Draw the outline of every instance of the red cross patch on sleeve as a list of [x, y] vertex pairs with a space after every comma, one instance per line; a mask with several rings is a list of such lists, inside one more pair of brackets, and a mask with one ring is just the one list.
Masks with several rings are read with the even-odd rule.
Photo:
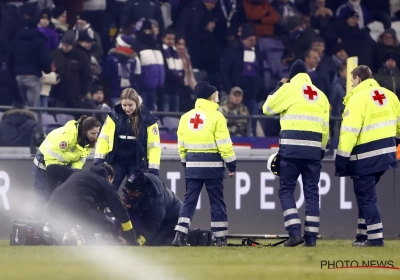
[[65, 141], [61, 141], [59, 144], [59, 148], [63, 150], [64, 150], [68, 147], [68, 143]]
[[158, 135], [158, 130], [156, 126], [153, 126], [152, 131], [154, 135]]

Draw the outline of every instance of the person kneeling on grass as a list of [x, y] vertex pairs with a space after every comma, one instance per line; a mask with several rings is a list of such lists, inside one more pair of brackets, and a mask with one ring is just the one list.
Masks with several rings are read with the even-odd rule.
[[[89, 235], [87, 236], [93, 237], [94, 233], [113, 233], [114, 222], [105, 213], [98, 210], [98, 205], [107, 205], [117, 219], [120, 221], [122, 229], [122, 235], [128, 245], [138, 246], [137, 238], [128, 214], [119, 196], [111, 184], [114, 178], [114, 171], [110, 165], [104, 163], [100, 165], [91, 167], [90, 170], [75, 170], [68, 167], [57, 165], [49, 165], [46, 170], [49, 182], [55, 189], [45, 207], [46, 211], [46, 221], [51, 221], [46, 226], [44, 230], [49, 230], [62, 233], [67, 232], [75, 238], [74, 244], [83, 245], [86, 243], [82, 233], [81, 226]], [[57, 240], [52, 232], [52, 238]], [[61, 185], [57, 186], [59, 181], [61, 181]], [[57, 221], [57, 224], [52, 222]]]
[[183, 203], [176, 194], [166, 187], [164, 182], [156, 175], [149, 173], [144, 173], [139, 169], [135, 169], [129, 176], [125, 184], [123, 202], [139, 236], [138, 240], [140, 245], [153, 246], [170, 246], [175, 234], [174, 229], [179, 217], [179, 212]]

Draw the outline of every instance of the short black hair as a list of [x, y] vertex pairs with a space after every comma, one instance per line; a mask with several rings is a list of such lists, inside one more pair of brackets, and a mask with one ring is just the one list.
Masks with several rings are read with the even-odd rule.
[[317, 52], [317, 51], [311, 48], [310, 48], [306, 50], [304, 54], [304, 58], [309, 57], [311, 52], [313, 52], [311, 51]]
[[357, 77], [357, 76], [360, 77], [361, 81], [363, 81], [365, 80], [373, 77], [371, 69], [367, 66], [365, 65], [361, 65], [357, 67], [351, 72], [353, 79]]
[[108, 176], [115, 177], [115, 173], [113, 168], [110, 164], [106, 163], [102, 163], [101, 166], [102, 167], [105, 169], [106, 169]]
[[164, 38], [168, 35], [176, 35], [175, 31], [171, 29], [166, 29], [163, 33], [162, 39], [163, 38]]

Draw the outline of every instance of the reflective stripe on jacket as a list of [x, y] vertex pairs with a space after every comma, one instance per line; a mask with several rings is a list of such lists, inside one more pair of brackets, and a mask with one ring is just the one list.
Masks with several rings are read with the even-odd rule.
[[396, 157], [396, 135], [400, 135], [400, 121], [399, 123], [400, 111], [399, 100], [394, 93], [382, 87], [373, 79], [367, 79], [354, 88], [350, 94], [346, 96], [344, 101], [345, 107], [340, 131], [339, 144], [335, 160], [336, 168], [336, 174], [339, 176], [356, 176], [365, 175], [387, 170], [397, 166]]
[[[72, 168], [78, 169], [82, 169], [85, 162], [92, 149], [87, 145], [83, 147], [77, 143], [78, 139], [78, 121], [71, 120], [62, 127], [56, 129], [50, 132], [40, 146], [34, 162], [40, 168], [44, 167], [43, 162], [46, 166], [51, 164], [66, 165], [71, 165]], [[44, 157], [44, 162], [37, 159], [39, 154], [39, 158]]]
[[178, 150], [182, 162], [186, 164], [185, 173], [185, 178], [202, 179], [221, 179], [224, 177], [225, 165], [233, 173], [236, 168], [236, 157], [228, 129], [226, 120], [222, 113], [218, 111], [218, 104], [212, 102], [204, 99], [197, 99], [194, 109], [186, 113], [181, 117], [178, 128]]
[[329, 116], [330, 106], [327, 98], [324, 93], [313, 85], [308, 74], [300, 73], [290, 80], [290, 82], [284, 84], [274, 93], [269, 95], [263, 106], [263, 114], [270, 115], [280, 114], [281, 118], [280, 121], [281, 127], [279, 155], [284, 158], [293, 158], [321, 160], [321, 151], [325, 151], [329, 133]]

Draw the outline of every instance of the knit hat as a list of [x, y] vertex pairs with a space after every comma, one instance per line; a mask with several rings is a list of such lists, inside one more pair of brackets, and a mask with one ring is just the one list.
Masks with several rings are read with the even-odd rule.
[[207, 99], [213, 94], [217, 91], [217, 88], [213, 86], [211, 86], [208, 82], [202, 81], [201, 81], [195, 86], [193, 94], [198, 98]]
[[86, 11], [81, 11], [83, 12], [79, 13], [78, 18], [79, 19], [83, 20], [89, 23], [90, 23], [91, 19], [90, 21], [90, 14], [91, 16], [90, 12]]
[[89, 35], [87, 31], [82, 31], [80, 32], [79, 33], [78, 39], [77, 41], [89, 42], [93, 42], [95, 41], [94, 38], [93, 38]]
[[339, 52], [343, 50], [345, 51], [345, 48], [343, 44], [339, 43], [335, 45], [333, 49], [333, 54], [337, 54]]
[[72, 31], [66, 31], [61, 40], [61, 43], [70, 45], [74, 45], [75, 43], [75, 33]]
[[388, 34], [392, 35], [393, 38], [396, 38], [396, 32], [393, 28], [389, 28], [385, 30], [382, 35], [387, 34]]
[[391, 59], [396, 60], [396, 55], [394, 53], [390, 52], [388, 53], [386, 53], [384, 61], [386, 62], [387, 60]]
[[60, 17], [62, 14], [66, 13], [66, 10], [60, 7], [55, 7], [54, 9], [53, 7], [52, 13], [52, 17], [56, 19]]
[[103, 89], [100, 85], [94, 84], [91, 88], [90, 92], [92, 96], [93, 95], [99, 91], [103, 91]]
[[44, 9], [40, 11], [39, 16], [39, 21], [41, 18], [48, 17], [46, 18], [50, 20], [51, 18], [51, 11], [48, 9]]
[[359, 17], [358, 13], [353, 10], [349, 10], [345, 13], [344, 18], [345, 20], [349, 19], [349, 18], [354, 16]]
[[249, 38], [247, 37], [255, 36], [255, 30], [253, 25], [249, 24], [245, 24], [241, 26], [241, 34], [240, 39], [242, 39], [243, 40]]
[[304, 61], [300, 60], [297, 60], [291, 65], [289, 73], [289, 80], [293, 78], [295, 76], [300, 73], [307, 73], [307, 69], [305, 64]]
[[118, 36], [116, 40], [117, 44], [122, 47], [131, 47], [134, 41], [132, 36], [122, 34]]
[[135, 169], [129, 176], [125, 183], [125, 188], [129, 189], [127, 190], [142, 192], [147, 188], [147, 181], [146, 177], [143, 172], [139, 169]]
[[141, 26], [140, 30], [150, 30], [148, 29], [152, 30], [152, 24], [149, 20], [145, 19], [147, 20], [144, 20]]

